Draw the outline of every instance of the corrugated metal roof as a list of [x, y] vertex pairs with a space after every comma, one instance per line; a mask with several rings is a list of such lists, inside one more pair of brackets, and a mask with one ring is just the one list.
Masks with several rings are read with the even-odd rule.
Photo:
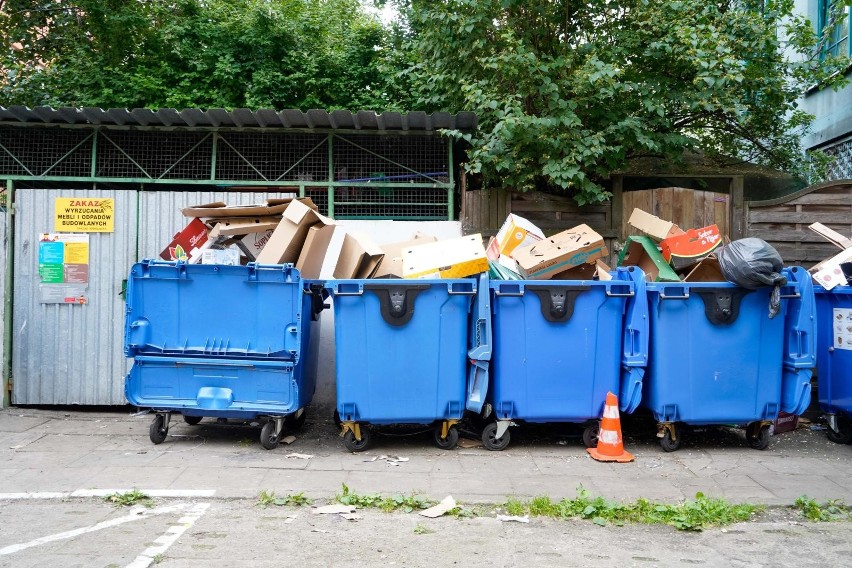
[[0, 123], [19, 123], [140, 126], [189, 127], [235, 127], [300, 129], [406, 131], [431, 131], [442, 129], [474, 130], [477, 125], [477, 116], [471, 112], [462, 112], [455, 114], [440, 112], [429, 114], [419, 111], [404, 113], [393, 112], [377, 113], [373, 111], [362, 110], [355, 112], [342, 110], [328, 111], [315, 109], [305, 112], [294, 109], [278, 111], [271, 109], [252, 110], [243, 108], [228, 111], [224, 109], [212, 109], [204, 110], [196, 108], [180, 110], [165, 108], [156, 110], [143, 108], [131, 109], [103, 109], [95, 107], [74, 108], [70, 107], [55, 108], [42, 106], [31, 109], [24, 106], [0, 107]]

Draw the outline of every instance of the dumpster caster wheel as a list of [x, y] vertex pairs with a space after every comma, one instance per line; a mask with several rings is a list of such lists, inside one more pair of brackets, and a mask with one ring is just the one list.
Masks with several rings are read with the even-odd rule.
[[371, 441], [370, 436], [370, 432], [366, 427], [361, 427], [360, 430], [361, 439], [360, 441], [356, 439], [354, 433], [350, 430], [346, 431], [343, 439], [344, 445], [350, 452], [361, 452], [367, 450]]
[[270, 450], [275, 449], [280, 444], [280, 432], [276, 436], [276, 424], [274, 420], [268, 420], [263, 426], [261, 431], [260, 440], [261, 444], [265, 449]]
[[165, 418], [162, 414], [156, 415], [149, 428], [149, 435], [150, 439], [153, 444], [160, 444], [167, 438], [167, 431]]
[[196, 416], [188, 416], [184, 415], [183, 418], [184, 422], [189, 425], [196, 425], [200, 423], [202, 419], [202, 417]]
[[838, 431], [836, 432], [829, 427], [826, 432], [829, 440], [835, 443], [842, 444], [848, 444], [852, 443], [852, 422], [844, 417], [837, 416], [837, 425]]
[[583, 432], [582, 439], [583, 443], [586, 448], [593, 448], [597, 447], [600, 426], [597, 424], [586, 426]]
[[492, 422], [483, 429], [482, 440], [485, 448], [491, 451], [500, 451], [506, 448], [510, 442], [510, 433], [508, 429], [504, 432], [502, 437], [496, 439], [497, 423]]
[[752, 448], [759, 450], [764, 450], [768, 448], [770, 443], [770, 433], [769, 426], [765, 425], [761, 427], [759, 423], [752, 423], [747, 426], [747, 431], [746, 431], [749, 444]]
[[459, 437], [458, 428], [452, 427], [447, 430], [447, 435], [445, 439], [441, 439], [442, 428], [439, 426], [433, 430], [433, 437], [437, 447], [444, 450], [453, 450], [457, 445]]
[[677, 438], [673, 440], [671, 431], [667, 428], [664, 432], [662, 437], [659, 440], [662, 449], [666, 452], [673, 452], [677, 450], [680, 446], [681, 441], [681, 437], [679, 431], [677, 434]]
[[304, 426], [306, 419], [307, 412], [305, 408], [303, 408], [293, 414], [289, 415], [284, 418], [284, 424], [289, 430], [294, 431], [298, 431]]

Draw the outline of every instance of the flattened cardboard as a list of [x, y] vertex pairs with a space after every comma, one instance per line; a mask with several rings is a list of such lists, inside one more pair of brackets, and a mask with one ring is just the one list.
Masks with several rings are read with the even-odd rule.
[[299, 271], [302, 277], [308, 279], [318, 279], [322, 268], [329, 245], [337, 225], [328, 225], [320, 223], [310, 227], [299, 257], [296, 263], [296, 267]]
[[658, 240], [662, 240], [685, 233], [678, 225], [662, 219], [635, 207], [628, 221], [628, 224], [646, 234], [654, 237]]
[[592, 263], [597, 259], [607, 255], [608, 251], [602, 237], [587, 225], [583, 224], [557, 234], [538, 242], [531, 246], [516, 249], [512, 256], [517, 261], [521, 275], [528, 279], [549, 279], [570, 268], [587, 263]]
[[415, 279], [442, 278], [460, 278], [481, 273], [489, 270], [488, 261], [481, 234], [467, 236], [418, 245], [404, 250], [403, 255], [403, 277]]
[[191, 221], [178, 233], [174, 237], [167, 247], [160, 253], [160, 257], [166, 260], [184, 260], [189, 263], [197, 263], [200, 261], [202, 252], [213, 244], [213, 239], [209, 239], [208, 228], [200, 219], [195, 218]]
[[318, 223], [329, 225], [335, 224], [332, 220], [323, 216], [300, 200], [293, 200], [286, 207], [281, 220], [261, 252], [257, 257], [257, 262], [264, 264], [280, 264], [297, 262], [310, 227]]
[[338, 279], [366, 279], [374, 275], [383, 257], [383, 251], [372, 240], [368, 235], [355, 232], [346, 232], [340, 254], [333, 276]]
[[279, 215], [284, 212], [291, 202], [298, 201], [313, 209], [317, 208], [309, 198], [283, 199], [269, 200], [275, 204], [240, 206], [228, 206], [222, 202], [216, 202], [208, 204], [203, 204], [182, 209], [183, 215], [187, 217], [212, 218], [235, 217], [247, 217]]
[[220, 236], [246, 235], [250, 233], [266, 232], [275, 229], [281, 220], [281, 216], [265, 216], [263, 217], [248, 217], [222, 218], [218, 219], [210, 234], [213, 239]]
[[705, 256], [722, 244], [722, 238], [716, 224], [698, 229], [691, 229], [682, 234], [662, 240], [661, 245], [663, 258], [677, 270], [684, 268], [694, 263], [698, 259]]
[[413, 235], [411, 240], [393, 243], [380, 246], [384, 255], [374, 275], [375, 278], [402, 278], [403, 268], [403, 251], [408, 248], [419, 245], [437, 241], [436, 237], [418, 232]]
[[852, 239], [847, 238], [841, 234], [820, 223], [812, 223], [808, 228], [821, 236], [842, 250], [852, 247]]
[[208, 249], [203, 251], [201, 259], [201, 264], [209, 264], [235, 266], [240, 266], [240, 250], [236, 248], [226, 248], [224, 249]]
[[726, 280], [715, 255], [711, 254], [706, 257], [694, 265], [691, 269], [683, 278], [683, 282], [725, 282]]
[[532, 245], [544, 239], [545, 235], [540, 228], [528, 220], [515, 214], [509, 214], [495, 237], [490, 240], [487, 251], [487, 258], [491, 260], [498, 260], [500, 255], [510, 256], [515, 249]]
[[648, 236], [629, 236], [619, 256], [618, 266], [639, 266], [645, 274], [646, 280], [651, 282], [662, 281], [679, 282], [680, 278], [662, 256], [658, 249], [656, 243]]
[[813, 279], [825, 289], [830, 290], [839, 285], [847, 285], [847, 279], [840, 264], [852, 262], [852, 246], [844, 251], [822, 262], [810, 269]]

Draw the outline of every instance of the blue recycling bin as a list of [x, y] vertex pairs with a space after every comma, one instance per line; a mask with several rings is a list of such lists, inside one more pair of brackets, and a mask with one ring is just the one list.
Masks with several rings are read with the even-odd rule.
[[299, 272], [290, 265], [263, 266], [252, 263], [246, 266], [192, 265], [181, 262], [145, 260], [132, 266], [127, 283], [124, 354], [133, 358], [133, 365], [125, 381], [125, 396], [131, 404], [157, 412], [148, 432], [153, 443], [162, 443], [167, 436], [171, 413], [181, 413], [188, 424], [197, 424], [204, 417], [247, 420], [266, 419], [261, 432], [261, 443], [267, 450], [277, 446], [284, 426], [299, 428], [305, 420], [304, 410], [313, 397], [316, 383], [316, 341], [312, 341], [322, 307], [321, 287], [301, 279]]
[[650, 410], [658, 422], [658, 437], [663, 450], [675, 451], [683, 438], [679, 424], [702, 425], [746, 425], [746, 437], [752, 448], [761, 449], [768, 447], [770, 435], [769, 426], [776, 420], [779, 410], [800, 415], [810, 403], [810, 383], [816, 355], [816, 337], [814, 293], [810, 276], [801, 266], [782, 269], [789, 283], [781, 289], [781, 312], [773, 319], [769, 318], [770, 288], [748, 290], [727, 282], [677, 283], [648, 283], [650, 326], [650, 358], [642, 395], [642, 406]]
[[491, 281], [494, 346], [491, 359], [492, 379], [488, 397], [496, 420], [485, 427], [482, 437], [486, 449], [502, 451], [510, 442], [509, 427], [519, 421], [538, 423], [547, 422], [586, 423], [583, 439], [588, 448], [595, 445], [607, 392], [618, 394], [620, 409], [631, 413], [640, 403], [644, 373], [648, 358], [648, 308], [644, 273], [637, 267], [624, 267], [611, 272], [612, 280], [565, 280]]
[[818, 331], [817, 351], [818, 399], [821, 410], [826, 414], [829, 426], [827, 434], [832, 441], [847, 444], [852, 442], [852, 286], [839, 286], [827, 291], [819, 285], [815, 285]]
[[482, 408], [488, 381], [488, 361], [491, 356], [487, 288], [483, 277], [478, 278], [420, 280], [386, 279], [329, 281], [325, 284], [333, 302], [335, 325], [336, 384], [337, 410], [344, 431], [344, 445], [351, 451], [364, 451], [372, 442], [371, 425], [410, 424], [429, 424], [433, 429], [433, 438], [438, 447], [450, 450], [458, 441], [457, 424], [467, 409], [478, 413]]

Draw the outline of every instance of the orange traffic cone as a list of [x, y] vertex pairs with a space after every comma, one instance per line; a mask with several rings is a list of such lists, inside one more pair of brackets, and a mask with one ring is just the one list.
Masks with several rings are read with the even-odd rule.
[[625, 451], [623, 446], [617, 398], [613, 393], [608, 392], [604, 409], [596, 448], [587, 448], [587, 452], [597, 461], [610, 462], [633, 462], [634, 456]]

